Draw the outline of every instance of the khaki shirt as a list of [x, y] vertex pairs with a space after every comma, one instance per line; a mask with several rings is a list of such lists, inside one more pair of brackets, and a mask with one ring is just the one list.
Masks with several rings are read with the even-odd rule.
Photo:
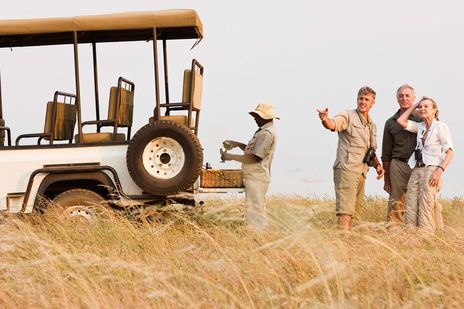
[[242, 163], [242, 175], [244, 179], [248, 179], [256, 181], [265, 182], [269, 183], [271, 174], [271, 165], [275, 149], [276, 141], [276, 137], [273, 122], [269, 122], [260, 128], [253, 136], [246, 147], [244, 151], [245, 154], [253, 154], [261, 158], [260, 162], [250, 163]]
[[368, 115], [367, 122], [362, 115], [355, 110], [347, 110], [349, 111], [344, 111], [334, 117], [333, 119], [335, 123], [335, 131], [337, 131], [339, 136], [336, 159], [332, 168], [340, 168], [358, 173], [366, 174], [369, 168], [366, 163], [362, 163], [368, 149], [371, 146], [377, 149], [376, 134], [376, 125]]

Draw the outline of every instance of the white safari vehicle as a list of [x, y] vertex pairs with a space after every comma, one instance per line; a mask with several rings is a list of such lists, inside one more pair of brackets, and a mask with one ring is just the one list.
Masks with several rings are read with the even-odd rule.
[[[0, 21], [0, 48], [14, 49], [26, 47], [69, 44], [74, 47], [70, 51], [70, 59], [74, 59], [74, 72], [75, 88], [72, 93], [59, 91], [50, 94], [50, 101], [43, 106], [45, 122], [43, 131], [39, 133], [19, 134], [15, 130], [14, 122], [8, 120], [21, 118], [3, 114], [1, 96], [0, 91], [0, 209], [13, 213], [28, 213], [36, 209], [46, 209], [52, 201], [65, 207], [89, 201], [121, 206], [128, 201], [137, 201], [144, 205], [183, 192], [190, 192], [199, 177], [202, 168], [203, 156], [202, 148], [197, 137], [202, 93], [203, 66], [194, 59], [184, 73], [182, 102], [169, 102], [169, 93], [167, 47], [170, 40], [190, 39], [195, 46], [202, 38], [202, 23], [194, 10], [166, 10], [164, 11], [123, 13], [95, 16]], [[121, 76], [109, 91], [108, 115], [101, 117], [99, 104], [97, 52], [99, 43], [145, 41], [153, 54], [152, 63], [146, 63], [147, 70], [153, 71], [155, 81], [152, 90], [155, 95], [152, 114], [146, 115], [145, 124], [131, 136], [133, 110], [139, 102], [134, 97], [137, 85]], [[81, 119], [81, 79], [79, 71], [79, 44], [86, 44], [92, 47], [93, 72], [95, 115], [90, 119]], [[164, 101], [160, 99], [160, 82], [164, 82]], [[5, 81], [9, 75], [4, 74], [0, 77]], [[161, 60], [163, 72], [159, 73]]]

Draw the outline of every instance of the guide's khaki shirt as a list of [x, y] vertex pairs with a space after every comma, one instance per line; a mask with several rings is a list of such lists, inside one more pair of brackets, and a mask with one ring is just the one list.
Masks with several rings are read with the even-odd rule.
[[344, 111], [334, 117], [335, 127], [334, 131], [337, 131], [339, 136], [336, 159], [332, 168], [340, 168], [358, 173], [366, 174], [369, 167], [363, 161], [365, 155], [370, 146], [377, 148], [376, 135], [376, 126], [369, 115], [367, 121], [366, 121], [362, 115], [355, 110]]
[[260, 128], [253, 136], [246, 147], [244, 151], [245, 154], [253, 154], [263, 159], [254, 163], [242, 163], [242, 174], [243, 178], [266, 183], [270, 183], [270, 171], [276, 143], [276, 137], [273, 122], [269, 122]]

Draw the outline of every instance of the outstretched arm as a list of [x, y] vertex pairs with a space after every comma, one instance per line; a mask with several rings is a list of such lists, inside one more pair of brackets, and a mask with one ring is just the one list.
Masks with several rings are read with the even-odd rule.
[[335, 122], [331, 119], [328, 116], [328, 108], [324, 108], [326, 109], [316, 109], [316, 110], [318, 113], [323, 126], [327, 129], [332, 130], [332, 131], [335, 130]]
[[263, 160], [259, 157], [253, 154], [242, 154], [244, 155], [232, 154], [226, 152], [221, 149], [220, 148], [221, 160], [225, 161], [229, 161], [232, 160], [247, 164], [251, 163], [255, 163], [260, 161]]
[[230, 150], [237, 147], [238, 149], [239, 147], [242, 151], [245, 150], [246, 146], [246, 144], [239, 142], [231, 140], [225, 140], [224, 142], [223, 140], [223, 145], [226, 150]]

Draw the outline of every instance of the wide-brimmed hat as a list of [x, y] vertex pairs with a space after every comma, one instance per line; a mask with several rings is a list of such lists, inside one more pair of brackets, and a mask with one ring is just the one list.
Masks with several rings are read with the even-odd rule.
[[271, 103], [261, 103], [257, 105], [255, 109], [249, 112], [250, 115], [256, 114], [260, 116], [262, 118], [266, 120], [273, 119], [280, 119], [276, 114], [276, 113]]

